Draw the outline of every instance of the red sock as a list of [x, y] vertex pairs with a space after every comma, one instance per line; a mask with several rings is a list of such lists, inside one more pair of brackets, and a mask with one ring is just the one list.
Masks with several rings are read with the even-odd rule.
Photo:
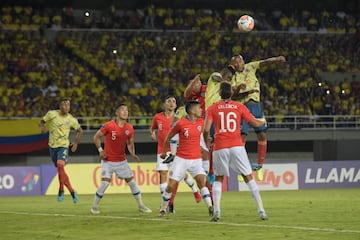
[[68, 177], [66, 173], [65, 174], [64, 165], [62, 164], [57, 164], [57, 168], [59, 177], [60, 189], [62, 186], [62, 190], [64, 185], [65, 185], [70, 192], [72, 192], [74, 191], [71, 185]]
[[59, 192], [63, 192], [64, 190], [64, 183], [62, 183], [60, 176], [60, 174], [58, 174], [59, 186]]
[[173, 189], [170, 201], [169, 202], [169, 206], [175, 205], [174, 204], [174, 199], [175, 199], [178, 187], [178, 185], [180, 184], [176, 183]]
[[259, 165], [263, 165], [266, 155], [267, 149], [267, 142], [266, 140], [264, 141], [258, 141], [257, 152], [258, 150], [258, 163]]

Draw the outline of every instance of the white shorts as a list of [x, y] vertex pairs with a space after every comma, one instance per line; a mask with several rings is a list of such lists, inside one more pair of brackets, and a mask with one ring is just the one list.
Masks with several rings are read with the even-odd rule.
[[128, 164], [127, 160], [119, 162], [111, 162], [103, 160], [101, 160], [101, 167], [102, 171], [101, 176], [103, 178], [107, 178], [111, 179], [112, 177], [112, 175], [115, 171], [116, 176], [120, 179], [124, 179], [128, 178], [133, 177], [133, 174]]
[[236, 147], [228, 148], [213, 151], [213, 167], [215, 176], [229, 176], [229, 167], [239, 174], [240, 173], [246, 176], [251, 174], [252, 172], [251, 166], [248, 157], [245, 147], [241, 146]]
[[205, 172], [202, 166], [202, 162], [201, 158], [192, 160], [186, 160], [186, 159], [175, 156], [174, 160], [171, 167], [169, 174], [169, 178], [175, 180], [179, 182], [183, 179], [184, 179], [186, 172], [188, 171], [191, 176], [194, 177], [200, 174], [205, 175]]
[[209, 150], [207, 146], [206, 147], [206, 143], [204, 139], [203, 134], [201, 134], [200, 142], [200, 146], [202, 149], [207, 151], [208, 153], [209, 151]]
[[[172, 162], [170, 163], [166, 163], [168, 164], [161, 163], [167, 158], [163, 159], [160, 156], [160, 154], [157, 154], [157, 160], [156, 167], [156, 171], [168, 171], [170, 168], [172, 164]], [[167, 152], [167, 157], [170, 153], [172, 152]]]

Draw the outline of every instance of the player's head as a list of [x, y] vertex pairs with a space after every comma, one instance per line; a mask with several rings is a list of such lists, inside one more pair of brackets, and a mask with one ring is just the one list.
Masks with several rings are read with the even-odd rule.
[[164, 97], [163, 102], [164, 110], [167, 111], [173, 111], [175, 110], [177, 106], [176, 99], [175, 97], [171, 95], [168, 95]]
[[235, 68], [234, 70], [233, 66], [230, 65], [226, 67], [221, 70], [220, 73], [222, 77], [223, 82], [224, 81], [231, 81], [232, 78], [235, 73]]
[[121, 104], [120, 103], [116, 109], [116, 112], [115, 113], [117, 118], [121, 120], [126, 120], [128, 117], [128, 108], [126, 104], [122, 103]]
[[244, 70], [244, 65], [245, 63], [242, 56], [239, 54], [232, 56], [230, 63], [235, 69], [236, 71], [241, 72]]
[[230, 83], [224, 81], [220, 83], [220, 86], [219, 93], [221, 97], [221, 99], [230, 99], [232, 95], [232, 87]]
[[196, 117], [199, 118], [202, 116], [202, 110], [199, 102], [194, 100], [190, 100], [192, 101], [188, 101], [185, 106], [186, 113], [190, 116], [191, 115]]
[[62, 114], [66, 114], [70, 112], [70, 100], [69, 98], [65, 98], [61, 100], [59, 106], [60, 110]]

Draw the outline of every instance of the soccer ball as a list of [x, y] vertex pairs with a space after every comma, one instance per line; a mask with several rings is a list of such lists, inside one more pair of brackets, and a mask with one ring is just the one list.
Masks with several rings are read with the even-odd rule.
[[253, 17], [252, 17], [249, 15], [242, 15], [238, 20], [237, 25], [239, 30], [244, 32], [248, 32], [253, 30], [254, 26], [254, 22], [255, 24]]

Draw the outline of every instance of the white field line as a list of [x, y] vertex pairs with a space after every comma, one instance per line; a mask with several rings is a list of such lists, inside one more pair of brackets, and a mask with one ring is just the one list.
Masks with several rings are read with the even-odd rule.
[[37, 213], [31, 212], [24, 212], [4, 211], [0, 211], [0, 214], [28, 215], [36, 216], [57, 217], [68, 217], [91, 218], [116, 219], [121, 219], [141, 221], [151, 221], [178, 222], [183, 223], [206, 224], [206, 225], [213, 224], [230, 226], [239, 227], [253, 227], [270, 228], [285, 229], [289, 229], [307, 231], [327, 232], [344, 233], [360, 233], [360, 230], [342, 229], [327, 228], [309, 227], [295, 226], [291, 226], [260, 224], [240, 223], [218, 222], [214, 223], [207, 221], [185, 220], [174, 219], [164, 218], [146, 218], [136, 217], [114, 216], [108, 215], [104, 216], [100, 215], [86, 215], [64, 214]]

